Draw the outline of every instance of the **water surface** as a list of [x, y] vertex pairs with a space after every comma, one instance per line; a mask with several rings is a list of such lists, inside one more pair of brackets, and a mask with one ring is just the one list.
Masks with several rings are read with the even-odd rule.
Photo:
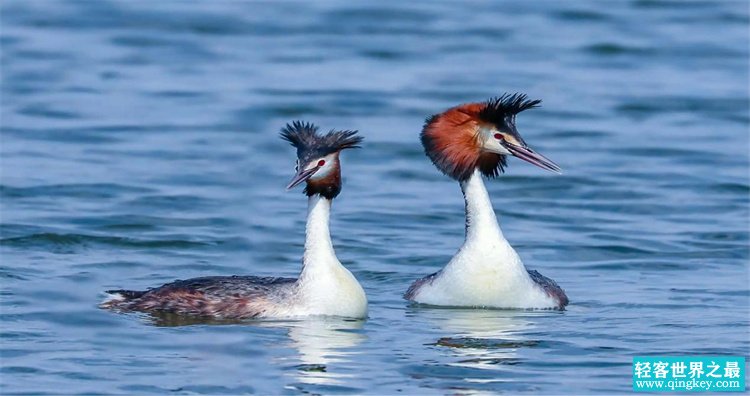
[[[0, 392], [5, 393], [339, 394], [619, 393], [631, 391], [631, 356], [649, 354], [749, 354], [748, 238], [748, 124], [748, 5], [741, 1], [688, 2], [484, 2], [392, 4], [334, 1], [307, 3], [74, 1], [7, 1], [2, 4], [0, 43], [2, 50], [0, 285]], [[518, 116], [519, 129], [529, 144], [561, 165], [565, 173], [559, 177], [511, 158], [507, 174], [487, 184], [504, 231], [529, 267], [558, 281], [572, 301], [566, 312], [439, 309], [409, 306], [400, 297], [411, 282], [442, 267], [463, 241], [463, 203], [458, 185], [436, 171], [423, 154], [417, 137], [425, 117], [454, 105], [517, 90], [544, 100], [542, 108]], [[280, 126], [299, 118], [330, 128], [359, 129], [366, 138], [365, 149], [343, 153], [344, 191], [333, 207], [332, 235], [340, 260], [360, 279], [371, 301], [368, 321], [323, 320], [220, 324], [115, 314], [95, 308], [107, 288], [146, 288], [194, 276], [242, 274], [296, 276], [302, 251], [306, 202], [300, 191], [283, 193], [294, 166], [294, 150], [276, 137]]]

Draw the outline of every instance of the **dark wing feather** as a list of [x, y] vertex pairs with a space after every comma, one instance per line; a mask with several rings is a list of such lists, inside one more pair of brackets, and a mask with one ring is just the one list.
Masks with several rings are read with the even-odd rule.
[[568, 304], [569, 300], [563, 289], [553, 280], [540, 274], [537, 270], [527, 270], [532, 280], [544, 290], [546, 294], [557, 301], [558, 303], [557, 309], [563, 310]]
[[213, 276], [180, 280], [143, 292], [128, 292], [116, 291], [125, 299], [109, 302], [105, 307], [131, 311], [154, 312], [169, 312], [182, 315], [203, 316], [228, 319], [249, 318], [262, 316], [263, 312], [277, 302], [289, 292], [296, 279], [290, 278], [243, 276]]
[[426, 284], [431, 284], [435, 278], [439, 275], [440, 271], [437, 272], [417, 280], [413, 282], [404, 295], [403, 298], [409, 301], [413, 301], [421, 287]]
[[236, 295], [248, 296], [271, 291], [275, 285], [289, 283], [293, 283], [296, 279], [292, 278], [270, 277], [244, 276], [238, 276], [216, 276], [193, 278], [185, 280], [179, 280], [148, 291], [147, 294], [166, 293], [189, 290], [199, 292], [215, 297], [221, 298], [227, 296], [238, 296]]

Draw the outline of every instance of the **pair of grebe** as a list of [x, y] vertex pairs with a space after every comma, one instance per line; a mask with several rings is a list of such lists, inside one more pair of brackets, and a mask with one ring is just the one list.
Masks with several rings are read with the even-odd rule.
[[[522, 94], [505, 95], [480, 103], [463, 104], [428, 118], [420, 135], [426, 154], [441, 172], [459, 182], [464, 196], [466, 210], [465, 243], [442, 270], [416, 281], [406, 291], [404, 298], [415, 303], [439, 306], [522, 309], [563, 309], [569, 303], [566, 294], [555, 282], [536, 271], [528, 271], [501, 231], [482, 177], [494, 178], [504, 171], [507, 156], [514, 156], [547, 170], [559, 173], [560, 169], [555, 163], [529, 148], [516, 129], [516, 114], [538, 106], [540, 100], [529, 100]], [[100, 306], [120, 311], [158, 312], [223, 319], [276, 318], [318, 315], [363, 318], [367, 316], [367, 298], [356, 278], [340, 263], [334, 251], [329, 232], [330, 205], [341, 190], [340, 151], [358, 147], [362, 140], [356, 131], [334, 131], [319, 133], [317, 127], [309, 123], [293, 122], [282, 129], [281, 137], [297, 149], [296, 174], [286, 189], [306, 183], [305, 193], [308, 197], [308, 210], [302, 270], [298, 278], [286, 278], [243, 276], [214, 276], [175, 281], [146, 291], [108, 290], [110, 298]]]

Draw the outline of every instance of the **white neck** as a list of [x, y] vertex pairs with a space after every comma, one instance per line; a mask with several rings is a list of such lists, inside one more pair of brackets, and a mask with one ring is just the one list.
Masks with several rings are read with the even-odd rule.
[[314, 314], [354, 317], [360, 318], [367, 316], [367, 301], [364, 291], [352, 274], [340, 263], [334, 251], [329, 230], [329, 223], [331, 200], [316, 194], [309, 197], [306, 230], [305, 250], [303, 257], [303, 268], [298, 280], [299, 291], [298, 296], [300, 302], [293, 313], [305, 315]]
[[489, 239], [496, 239], [505, 240], [499, 225], [487, 191], [479, 171], [475, 169], [472, 175], [466, 180], [461, 182], [461, 188], [465, 199], [466, 219], [466, 244], [473, 243], [480, 243]]
[[465, 242], [448, 266], [452, 270], [473, 272], [477, 270], [482, 271], [487, 270], [496, 271], [502, 268], [525, 274], [525, 270], [520, 259], [515, 251], [505, 238], [501, 230], [480, 172], [476, 170], [467, 180], [460, 182], [465, 201], [466, 213], [466, 229]]
[[308, 202], [308, 214], [306, 226], [306, 234], [305, 247], [303, 259], [303, 275], [306, 270], [335, 263], [340, 265], [332, 245], [329, 228], [329, 222], [331, 203], [332, 201], [317, 194], [309, 197]]
[[519, 256], [504, 237], [499, 225], [480, 172], [476, 169], [468, 179], [460, 183], [465, 200], [466, 210], [466, 240], [457, 253], [432, 282], [427, 284], [418, 291], [414, 300], [426, 304], [454, 306], [545, 308], [555, 304], [531, 279]]

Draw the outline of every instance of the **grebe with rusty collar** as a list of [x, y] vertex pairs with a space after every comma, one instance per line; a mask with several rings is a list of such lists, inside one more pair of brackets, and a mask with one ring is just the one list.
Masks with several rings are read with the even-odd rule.
[[367, 300], [363, 289], [353, 275], [339, 261], [333, 249], [329, 231], [329, 219], [331, 204], [341, 191], [341, 168], [339, 155], [342, 150], [359, 147], [362, 139], [355, 131], [333, 131], [323, 134], [312, 123], [295, 122], [284, 126], [280, 136], [297, 149], [296, 173], [286, 190], [306, 182], [305, 193], [308, 197], [308, 210], [302, 270], [298, 278], [257, 277], [253, 276], [214, 276], [180, 280], [144, 291], [120, 290], [108, 290], [110, 298], [101, 304], [102, 308], [124, 311], [166, 313], [222, 319], [276, 318], [318, 315], [363, 318], [367, 316]]
[[535, 271], [528, 271], [515, 251], [505, 238], [500, 228], [482, 177], [494, 178], [504, 171], [507, 156], [512, 155], [549, 171], [560, 173], [560, 168], [555, 163], [528, 147], [516, 128], [516, 114], [538, 106], [540, 100], [528, 100], [524, 94], [506, 94], [482, 103], [463, 104], [428, 118], [421, 133], [421, 139], [426, 154], [440, 171], [459, 182], [464, 196], [466, 215], [464, 244], [446, 266], [440, 271], [414, 282], [404, 295], [407, 300], [428, 305], [528, 309], [563, 309], [569, 303], [565, 292], [552, 280]]

